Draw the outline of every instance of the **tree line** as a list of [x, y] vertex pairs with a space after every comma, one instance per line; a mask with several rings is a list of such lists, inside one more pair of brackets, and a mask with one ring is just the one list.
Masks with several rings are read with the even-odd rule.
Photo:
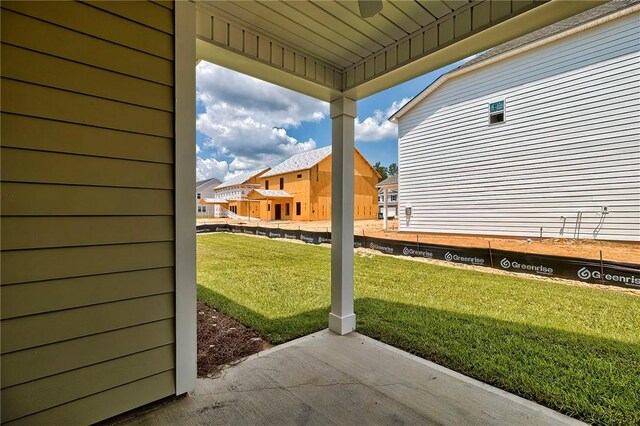
[[389, 176], [393, 176], [398, 174], [398, 168], [396, 163], [391, 163], [388, 167], [386, 166], [382, 166], [380, 162], [376, 162], [373, 167], [374, 167], [380, 176], [379, 181], [379, 182], [383, 180], [388, 178]]

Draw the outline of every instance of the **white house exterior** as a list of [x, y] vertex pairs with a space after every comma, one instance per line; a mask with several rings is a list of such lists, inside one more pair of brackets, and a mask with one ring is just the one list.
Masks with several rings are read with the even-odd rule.
[[492, 49], [439, 79], [390, 118], [399, 124], [399, 149], [400, 231], [411, 231], [493, 235], [640, 241], [640, 16], [636, 6], [609, 3]]
[[[389, 190], [387, 194], [387, 218], [395, 218], [398, 214], [398, 195], [397, 190]], [[383, 189], [379, 189], [378, 194], [379, 211], [379, 215], [384, 215], [384, 200], [385, 198]]]
[[215, 193], [215, 188], [222, 183], [221, 181], [215, 178], [208, 179], [196, 182], [196, 213], [197, 217], [208, 217], [209, 212], [207, 206], [200, 203], [201, 199], [209, 198], [213, 198]]
[[[398, 216], [398, 174], [390, 176], [377, 184], [378, 192], [379, 217], [385, 219], [385, 230], [386, 228], [386, 218], [394, 218]], [[385, 207], [386, 209], [386, 215], [385, 212]]]

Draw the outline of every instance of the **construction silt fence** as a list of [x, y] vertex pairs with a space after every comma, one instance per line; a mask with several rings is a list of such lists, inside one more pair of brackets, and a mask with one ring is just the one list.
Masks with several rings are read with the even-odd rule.
[[[366, 248], [378, 251], [388, 255], [414, 257], [440, 260], [455, 263], [492, 268], [505, 271], [530, 274], [545, 277], [553, 277], [593, 283], [640, 289], [640, 264], [636, 264], [586, 259], [481, 248], [449, 246], [386, 239], [361, 235], [354, 235], [354, 248]], [[331, 244], [331, 232], [324, 232], [226, 224], [203, 224], [196, 227], [196, 233], [222, 232], [255, 235], [272, 238], [299, 240], [309, 244]]]

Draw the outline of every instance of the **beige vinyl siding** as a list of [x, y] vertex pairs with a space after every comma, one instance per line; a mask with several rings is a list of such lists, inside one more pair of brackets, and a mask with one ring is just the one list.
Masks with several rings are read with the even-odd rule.
[[96, 422], [175, 393], [174, 150], [173, 2], [6, 2], [2, 3], [2, 50], [1, 245], [1, 379], [2, 423], [15, 424], [72, 424]]
[[[538, 237], [542, 229], [542, 237], [639, 241], [640, 237], [640, 126], [638, 121], [640, 84], [638, 78], [640, 60], [638, 16], [635, 12], [453, 78], [436, 89], [399, 119], [400, 230], [413, 231]], [[489, 103], [505, 99], [505, 123], [488, 125]], [[403, 214], [406, 206], [412, 206], [412, 217], [407, 221]], [[608, 214], [602, 215], [602, 207], [608, 207]]]

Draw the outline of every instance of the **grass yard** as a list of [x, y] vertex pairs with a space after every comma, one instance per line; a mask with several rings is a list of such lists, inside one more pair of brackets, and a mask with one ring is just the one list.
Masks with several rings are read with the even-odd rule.
[[[640, 424], [640, 296], [605, 290], [440, 266], [378, 255], [356, 255], [355, 271], [357, 331], [587, 422], [598, 424]], [[279, 343], [326, 328], [330, 301], [330, 252], [327, 248], [232, 234], [198, 235], [198, 295], [199, 299], [255, 329], [271, 343]]]

